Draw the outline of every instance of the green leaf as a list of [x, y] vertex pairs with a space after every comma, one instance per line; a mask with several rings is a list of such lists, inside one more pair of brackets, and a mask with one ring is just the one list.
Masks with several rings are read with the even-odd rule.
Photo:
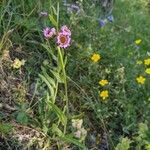
[[64, 83], [64, 79], [63, 76], [59, 75], [61, 74], [55, 71], [50, 70], [51, 72], [57, 80], [59, 83]]
[[0, 123], [0, 133], [5, 134], [9, 134], [12, 130], [13, 129], [12, 125], [5, 123]]
[[26, 113], [24, 112], [19, 112], [16, 119], [17, 121], [18, 122], [25, 125], [28, 123], [28, 117]]
[[145, 123], [139, 123], [139, 129], [138, 133], [141, 138], [143, 138], [147, 137], [147, 134], [149, 130], [147, 124]]
[[52, 24], [56, 27], [58, 26], [56, 21], [52, 15], [49, 15], [49, 18]]
[[50, 47], [49, 46], [45, 44], [41, 44], [41, 46], [47, 50], [48, 54], [50, 54], [54, 60], [57, 60], [57, 58], [54, 54]]
[[67, 124], [67, 118], [63, 112], [54, 104], [50, 102], [51, 103], [49, 103], [53, 110], [56, 114], [64, 126], [65, 125]]
[[52, 9], [55, 15], [57, 15], [57, 12], [54, 6], [51, 6]]
[[43, 67], [41, 67], [43, 74], [49, 82], [53, 87], [56, 87], [55, 80], [47, 74], [46, 69]]
[[45, 82], [49, 89], [51, 94], [52, 100], [54, 103], [54, 96], [55, 98], [54, 94], [55, 96], [54, 88], [45, 77], [46, 76], [44, 76], [41, 74], [39, 74], [39, 75], [43, 82]]
[[130, 143], [131, 145], [132, 141], [126, 137], [127, 138], [122, 138], [120, 142], [115, 149], [116, 150], [128, 150], [130, 147]]
[[[62, 50], [61, 52], [61, 50], [58, 46], [58, 67], [59, 65], [62, 70], [65, 68], [65, 63], [67, 62], [64, 63], [64, 55]], [[66, 57], [67, 58], [66, 56], [65, 60], [66, 59], [65, 61], [67, 61]]]
[[65, 136], [61, 136], [60, 139], [66, 142], [74, 144], [79, 147], [85, 150], [87, 150], [86, 146], [84, 145], [80, 142], [78, 142], [80, 141], [72, 137], [72, 135], [63, 135]]
[[57, 134], [60, 138], [61, 137], [63, 136], [63, 132], [60, 130], [56, 124], [53, 124], [52, 127], [52, 132], [56, 133], [56, 136]]

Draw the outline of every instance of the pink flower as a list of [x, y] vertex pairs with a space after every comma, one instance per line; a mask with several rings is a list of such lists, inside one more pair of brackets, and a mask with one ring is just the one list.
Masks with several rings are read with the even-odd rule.
[[65, 25], [61, 27], [61, 32], [63, 32], [63, 34], [71, 36], [71, 32], [69, 28]]
[[50, 38], [54, 35], [56, 34], [56, 30], [57, 29], [53, 28], [46, 27], [43, 31], [43, 33], [45, 37], [46, 38]]
[[70, 46], [71, 39], [69, 35], [65, 35], [67, 34], [63, 32], [59, 32], [57, 38], [57, 42], [59, 46], [59, 47], [64, 48], [68, 48], [66, 47]]

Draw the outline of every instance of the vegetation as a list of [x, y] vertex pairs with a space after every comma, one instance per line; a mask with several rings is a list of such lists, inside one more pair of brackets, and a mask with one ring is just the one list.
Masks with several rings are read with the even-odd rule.
[[149, 17], [150, 13], [150, 2], [147, 0], [120, 0], [105, 6], [103, 2], [87, 0], [70, 1], [48, 0], [1, 0], [0, 3], [0, 150], [20, 150], [24, 149], [33, 150], [85, 150], [150, 150], [150, 132], [149, 134], [150, 116], [150, 45], [149, 41], [150, 37], [150, 21]]

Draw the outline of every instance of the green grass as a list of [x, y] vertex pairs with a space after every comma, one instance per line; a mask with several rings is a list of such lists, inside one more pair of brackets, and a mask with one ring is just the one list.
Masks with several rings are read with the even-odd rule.
[[[149, 128], [150, 122], [150, 103], [147, 98], [150, 98], [150, 75], [145, 73], [145, 69], [149, 67], [143, 64], [138, 65], [136, 60], [143, 60], [149, 58], [150, 48], [149, 40], [150, 38], [150, 21], [149, 17], [150, 13], [150, 9], [148, 0], [141, 0], [137, 1], [123, 0], [115, 1], [113, 8], [114, 23], [108, 23], [102, 28], [100, 28], [99, 19], [104, 17], [104, 13], [99, 5], [93, 3], [89, 0], [84, 0], [79, 4], [83, 10], [78, 14], [68, 14], [62, 2], [55, 1], [51, 0], [47, 1], [25, 0], [1, 0], [0, 3], [0, 135], [0, 148], [11, 149], [23, 149], [57, 149], [61, 150], [69, 148], [76, 149], [101, 149], [104, 147], [111, 150], [149, 150], [150, 142]], [[53, 41], [46, 41], [43, 36], [42, 29], [47, 26], [53, 27], [55, 23], [58, 28], [65, 24], [70, 27], [72, 34], [72, 43], [69, 49], [63, 50], [58, 49]], [[87, 135], [83, 135], [79, 138], [74, 137], [77, 129], [72, 126], [72, 119], [83, 119], [83, 123], [81, 129], [87, 129]], [[13, 69], [12, 65], [15, 58], [24, 59], [26, 64], [18, 69]], [[104, 103], [98, 93], [104, 90], [109, 90], [109, 97]], [[91, 62], [91, 57], [93, 53], [97, 53], [101, 55], [101, 60], [96, 63]], [[145, 84], [140, 85], [135, 81], [139, 75], [143, 75], [146, 79]], [[48, 17], [39, 17], [40, 11], [48, 11], [56, 23]], [[102, 87], [97, 83], [102, 79], [108, 79], [109, 85]], [[137, 39], [143, 39], [138, 49], [134, 42]], [[20, 141], [22, 136], [24, 141]], [[25, 135], [30, 137], [26, 139]], [[2, 148], [1, 143], [4, 143]]]

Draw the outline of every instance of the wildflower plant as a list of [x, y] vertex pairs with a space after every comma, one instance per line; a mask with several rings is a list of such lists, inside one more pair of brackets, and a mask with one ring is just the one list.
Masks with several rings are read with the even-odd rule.
[[18, 69], [25, 64], [25, 60], [24, 59], [20, 60], [18, 58], [14, 58], [16, 59], [14, 60], [12, 66], [14, 69]]
[[43, 29], [43, 33], [44, 37], [48, 39], [54, 37], [52, 36], [56, 35], [56, 29], [54, 28], [45, 27], [47, 28]]
[[104, 79], [102, 80], [100, 80], [99, 83], [101, 86], [104, 86], [108, 84], [108, 80]]
[[144, 78], [146, 77], [144, 77], [140, 75], [140, 76], [136, 78], [137, 82], [140, 84], [144, 84], [146, 79]]
[[138, 45], [140, 45], [142, 41], [141, 39], [137, 39], [136, 41], [135, 39], [135, 44]]
[[[58, 13], [55, 13], [49, 14], [49, 18], [51, 23], [53, 26], [51, 27], [47, 27], [43, 29], [43, 36], [45, 39], [45, 44], [41, 44], [46, 50], [48, 54], [49, 58], [49, 59], [53, 61], [55, 65], [52, 65], [52, 67], [49, 67], [49, 63], [44, 63], [44, 64], [41, 68], [43, 73], [39, 74], [39, 75], [41, 79], [46, 85], [48, 89], [46, 93], [46, 97], [44, 97], [46, 101], [45, 110], [48, 106], [48, 112], [45, 113], [47, 114], [51, 115], [53, 111], [53, 114], [57, 116], [54, 120], [51, 126], [45, 124], [46, 128], [50, 133], [49, 128], [50, 128], [54, 136], [56, 136], [62, 140], [66, 141], [68, 140], [72, 143], [77, 145], [80, 147], [84, 148], [85, 146], [83, 145], [78, 141], [72, 137], [68, 138], [67, 132], [69, 109], [68, 89], [67, 80], [66, 68], [67, 60], [66, 49], [70, 47], [71, 45], [71, 31], [67, 25], [59, 25], [59, 3], [57, 3], [57, 8], [58, 9], [54, 10], [54, 6], [51, 11], [52, 12], [54, 11]], [[59, 98], [59, 103], [58, 100], [59, 94], [60, 94], [63, 89], [63, 93], [61, 94], [61, 98]], [[58, 105], [61, 104], [61, 107]]]
[[108, 90], [103, 90], [105, 91], [100, 92], [100, 96], [104, 102], [109, 96], [109, 94]]
[[97, 62], [101, 59], [101, 56], [99, 54], [95, 53], [91, 56], [91, 60], [96, 63]]
[[[114, 11], [115, 17], [111, 13], [103, 15], [100, 4], [98, 0], [75, 0], [69, 0], [57, 1], [53, 0], [40, 2], [35, 6], [37, 0], [29, 1], [25, 3], [15, 0], [11, 1], [1, 1], [1, 33], [4, 34], [0, 40], [0, 48], [2, 52], [7, 50], [5, 62], [3, 55], [0, 61], [0, 74], [1, 78], [0, 91], [1, 96], [0, 105], [1, 110], [0, 117], [2, 124], [0, 127], [0, 132], [5, 133], [5, 129], [9, 133], [8, 127], [3, 122], [11, 121], [15, 132], [19, 129], [30, 139], [27, 146], [37, 149], [58, 149], [62, 150], [73, 149], [135, 149], [149, 149], [150, 146], [148, 128], [150, 121], [150, 84], [150, 55], [148, 51], [145, 57], [145, 51], [149, 50], [149, 15], [147, 11], [146, 3], [142, 5], [145, 0], [138, 1], [115, 1], [116, 5]], [[141, 122], [146, 122], [140, 128], [139, 130], [137, 125]], [[17, 49], [19, 44], [23, 48], [23, 52]], [[19, 137], [20, 139], [24, 136], [19, 133]], [[113, 0], [107, 0], [108, 5]], [[23, 59], [25, 55], [27, 64]], [[6, 144], [11, 147], [10, 142]], [[25, 82], [25, 85], [19, 84]], [[12, 108], [8, 106], [12, 104]], [[27, 133], [31, 133], [31, 137]]]

